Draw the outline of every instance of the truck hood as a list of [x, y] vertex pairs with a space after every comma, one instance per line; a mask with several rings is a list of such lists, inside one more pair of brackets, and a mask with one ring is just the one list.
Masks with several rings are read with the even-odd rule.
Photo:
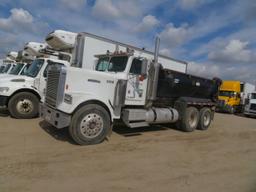
[[0, 80], [0, 84], [7, 82], [29, 82], [34, 80], [34, 78], [26, 76], [25, 76], [10, 75], [6, 76], [2, 77], [4, 78], [0, 77], [1, 82]]
[[0, 74], [0, 79], [1, 81], [7, 78], [8, 80], [8, 78], [17, 77], [17, 75], [6, 74], [2, 74], [1, 76]]

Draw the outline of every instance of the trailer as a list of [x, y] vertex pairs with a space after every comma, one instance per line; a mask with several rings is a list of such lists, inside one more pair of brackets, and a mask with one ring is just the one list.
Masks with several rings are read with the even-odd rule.
[[[196, 129], [207, 130], [213, 119], [220, 84], [222, 80], [216, 79], [210, 80], [186, 74], [186, 63], [170, 58], [158, 55], [159, 47], [159, 39], [157, 39], [154, 53], [128, 45], [89, 34], [85, 33], [80, 33], [77, 37], [76, 44], [73, 54], [73, 61], [71, 67], [64, 68], [60, 66], [52, 66], [48, 71], [46, 94], [44, 102], [40, 104], [40, 115], [43, 119], [57, 128], [61, 129], [68, 126], [70, 135], [76, 143], [83, 145], [96, 144], [102, 142], [111, 132], [112, 127], [115, 122], [120, 120], [130, 128], [134, 128], [146, 126], [159, 123], [176, 123], [179, 128], [184, 131], [190, 132]], [[93, 59], [86, 54], [91, 53], [96, 53], [95, 48], [104, 51], [100, 54], [94, 55], [95, 63], [94, 70], [88, 69]], [[86, 46], [88, 42], [93, 42], [92, 47]]]
[[[134, 51], [134, 55], [141, 57], [145, 57], [151, 60], [154, 58], [154, 53], [146, 50], [144, 48], [140, 48], [130, 45], [99, 36], [85, 32], [77, 34], [76, 47], [80, 51], [76, 50], [73, 53], [71, 65], [74, 66], [84, 68], [91, 70], [94, 70], [98, 60], [95, 56], [97, 54], [106, 53], [107, 51], [111, 53], [116, 52], [114, 51], [126, 52], [130, 50]], [[187, 73], [187, 63], [183, 61], [168, 57], [167, 56], [159, 55], [159, 62], [162, 62], [163, 67], [177, 71]]]

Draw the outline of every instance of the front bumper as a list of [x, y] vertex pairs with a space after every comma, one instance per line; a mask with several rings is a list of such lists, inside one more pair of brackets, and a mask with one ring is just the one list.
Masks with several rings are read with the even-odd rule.
[[233, 109], [233, 107], [229, 105], [225, 104], [223, 105], [217, 105], [216, 111], [222, 112], [226, 112], [231, 113]]
[[8, 102], [8, 98], [10, 97], [6, 96], [0, 95], [0, 108], [7, 108]]
[[61, 112], [56, 109], [54, 109], [50, 107], [45, 104], [40, 103], [40, 114], [41, 118], [42, 118], [49, 123], [55, 127], [59, 129], [64, 128], [69, 126], [71, 121], [71, 115]]
[[249, 110], [247, 111], [248, 110], [244, 111], [244, 115], [247, 115], [256, 117], [256, 111], [254, 110]]

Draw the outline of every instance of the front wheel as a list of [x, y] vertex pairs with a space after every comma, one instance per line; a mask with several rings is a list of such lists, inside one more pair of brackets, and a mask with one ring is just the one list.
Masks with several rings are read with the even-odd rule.
[[71, 124], [69, 128], [69, 132], [74, 141], [78, 144], [83, 145], [88, 145], [101, 143], [107, 136], [111, 129], [110, 117], [107, 111], [102, 107], [98, 105], [94, 104], [89, 104], [79, 109], [73, 116]]
[[19, 119], [28, 119], [33, 118], [38, 116], [39, 106], [39, 100], [37, 96], [32, 93], [28, 92], [20, 92], [11, 97], [11, 98], [8, 104], [8, 109], [12, 117]]

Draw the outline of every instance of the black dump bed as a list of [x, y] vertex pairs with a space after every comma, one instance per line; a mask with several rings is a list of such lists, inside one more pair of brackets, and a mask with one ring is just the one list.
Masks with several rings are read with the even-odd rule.
[[213, 102], [217, 101], [218, 92], [221, 81], [220, 79], [215, 78], [211, 80], [179, 72], [165, 69], [160, 69], [159, 74], [157, 97], [159, 99], [176, 99], [182, 97], [187, 97], [211, 100]]

